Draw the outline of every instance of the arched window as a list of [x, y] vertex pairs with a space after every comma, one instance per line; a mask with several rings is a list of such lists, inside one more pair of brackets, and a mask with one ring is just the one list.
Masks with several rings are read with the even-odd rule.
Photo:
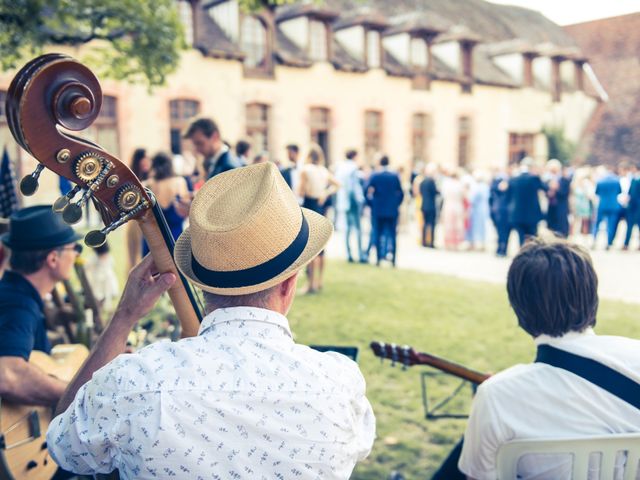
[[254, 103], [246, 104], [246, 134], [251, 142], [254, 155], [263, 152], [270, 152], [269, 137], [269, 106], [264, 104]]
[[119, 139], [117, 97], [106, 95], [103, 98], [102, 107], [98, 116], [92, 125], [82, 133], [83, 135], [101, 146], [107, 151], [119, 155]]
[[177, 154], [182, 153], [182, 133], [186, 128], [191, 120], [200, 113], [200, 104], [197, 100], [179, 99], [169, 101], [170, 117], [170, 143], [172, 153]]
[[419, 162], [427, 162], [429, 159], [429, 143], [431, 135], [431, 119], [429, 115], [422, 113], [414, 113], [412, 120], [412, 139], [413, 161], [414, 166]]
[[382, 124], [383, 120], [383, 116], [382, 112], [369, 110], [365, 112], [365, 156], [368, 163], [372, 166], [375, 155], [383, 150], [383, 128]]
[[246, 67], [251, 68], [262, 68], [266, 67], [267, 51], [267, 30], [265, 26], [259, 19], [254, 16], [247, 16], [242, 20], [241, 31], [241, 47], [246, 56], [244, 62]]
[[470, 117], [466, 116], [461, 116], [458, 120], [458, 166], [460, 167], [467, 168], [471, 166], [472, 162], [471, 153], [472, 131], [472, 122]]

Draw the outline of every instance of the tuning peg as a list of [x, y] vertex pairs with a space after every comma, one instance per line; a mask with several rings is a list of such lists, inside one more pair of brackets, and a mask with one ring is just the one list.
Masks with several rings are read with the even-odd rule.
[[62, 213], [62, 217], [65, 223], [72, 225], [78, 223], [82, 217], [82, 207], [79, 202], [75, 204], [69, 204], [63, 209]]
[[101, 230], [94, 230], [87, 233], [84, 240], [86, 245], [90, 247], [97, 247], [105, 243], [107, 234], [116, 229], [137, 215], [142, 210], [148, 207], [148, 203], [144, 200], [132, 210]]
[[30, 196], [34, 194], [37, 190], [39, 185], [38, 180], [41, 173], [44, 168], [44, 164], [38, 164], [35, 170], [31, 174], [26, 176], [21, 180], [20, 185], [20, 190], [22, 194], [26, 196]]
[[106, 242], [106, 233], [102, 230], [94, 230], [87, 233], [84, 239], [85, 244], [90, 247], [94, 248], [98, 247], [102, 245]]
[[77, 193], [81, 190], [81, 186], [76, 186], [65, 195], [60, 197], [54, 202], [53, 207], [53, 211], [57, 213], [62, 212]]

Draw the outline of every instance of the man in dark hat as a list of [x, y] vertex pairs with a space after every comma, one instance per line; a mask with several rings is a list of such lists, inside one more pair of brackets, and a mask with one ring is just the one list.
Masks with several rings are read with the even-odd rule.
[[0, 237], [4, 247], [10, 251], [9, 268], [0, 281], [0, 397], [10, 401], [29, 404], [48, 405], [54, 404], [61, 396], [67, 383], [45, 373], [27, 362], [33, 349], [49, 353], [51, 349], [46, 333], [43, 298], [52, 291], [57, 282], [70, 278], [75, 259], [81, 251], [81, 246], [75, 242], [81, 237], [52, 212], [50, 204], [22, 209], [12, 215], [8, 232]]
[[[11, 402], [33, 405], [54, 405], [61, 397], [68, 383], [47, 374], [28, 362], [32, 349], [50, 353], [51, 349], [46, 333], [43, 300], [52, 290], [57, 283], [70, 278], [74, 263], [82, 248], [76, 241], [81, 237], [54, 212], [49, 204], [25, 208], [13, 214], [10, 220], [9, 232], [0, 236], [3, 246], [10, 251], [9, 268], [0, 281], [0, 398]], [[117, 328], [123, 322], [132, 324], [147, 313], [158, 298], [176, 280], [172, 274], [157, 275], [152, 260], [148, 257], [130, 272], [127, 286], [111, 323]]]

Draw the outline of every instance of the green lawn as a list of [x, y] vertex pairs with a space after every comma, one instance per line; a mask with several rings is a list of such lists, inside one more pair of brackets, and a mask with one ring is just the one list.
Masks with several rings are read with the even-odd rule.
[[[369, 350], [369, 341], [376, 340], [412, 345], [417, 349], [450, 359], [480, 371], [496, 372], [515, 363], [530, 361], [534, 354], [533, 342], [517, 327], [515, 318], [508, 305], [504, 287], [434, 275], [333, 261], [327, 267], [324, 291], [318, 295], [297, 297], [289, 317], [297, 342], [312, 344], [356, 345], [360, 350], [359, 364], [367, 381], [368, 396], [377, 418], [377, 438], [372, 454], [356, 468], [353, 479], [385, 480], [392, 470], [399, 470], [409, 479], [428, 478], [463, 433], [465, 420], [446, 419], [426, 420], [423, 411], [420, 374], [426, 367], [415, 366], [405, 371], [386, 362], [382, 364]], [[640, 337], [640, 327], [636, 321], [637, 306], [618, 302], [602, 302], [597, 329], [599, 333]], [[430, 379], [429, 391], [436, 396], [446, 395], [456, 384], [449, 378]], [[112, 244], [120, 271], [124, 275], [122, 243], [115, 234]], [[468, 390], [464, 390], [454, 408], [459, 411], [468, 411], [470, 396]]]
[[[440, 463], [463, 432], [464, 420], [449, 419], [425, 420], [422, 402], [420, 374], [426, 367], [415, 366], [405, 371], [386, 362], [382, 365], [367, 346], [371, 340], [409, 344], [420, 350], [453, 360], [480, 371], [496, 372], [515, 363], [530, 361], [534, 355], [533, 342], [518, 328], [503, 287], [442, 276], [334, 262], [327, 269], [325, 290], [321, 295], [298, 297], [289, 316], [297, 341], [305, 343], [356, 345], [360, 348], [359, 364], [367, 381], [368, 395], [377, 418], [377, 439], [372, 453], [367, 460], [358, 465], [352, 479], [385, 479], [392, 470], [399, 470], [409, 479], [427, 478]], [[602, 302], [597, 329], [599, 333], [640, 337], [640, 327], [636, 321], [637, 306], [615, 302]], [[438, 378], [430, 380], [428, 387], [437, 396], [443, 396], [458, 383]], [[465, 401], [456, 402], [455, 409], [467, 411], [470, 397], [466, 388], [461, 394]]]

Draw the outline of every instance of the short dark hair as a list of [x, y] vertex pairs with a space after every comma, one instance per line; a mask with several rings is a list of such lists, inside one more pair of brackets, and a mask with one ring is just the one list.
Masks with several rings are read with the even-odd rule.
[[286, 149], [289, 150], [293, 151], [296, 153], [300, 152], [299, 151], [299, 147], [295, 144], [290, 144], [286, 146]]
[[533, 237], [522, 248], [513, 261], [509, 269], [507, 281], [508, 298], [522, 328], [534, 338], [542, 334], [558, 337], [571, 331], [580, 332], [595, 325], [599, 301], [597, 292], [598, 280], [590, 256], [586, 250], [579, 246], [556, 238], [548, 240]]
[[349, 149], [346, 153], [346, 158], [350, 160], [351, 160], [357, 156], [357, 151], [353, 149]]
[[49, 248], [49, 249], [25, 251], [18, 251], [14, 250], [10, 251], [9, 266], [15, 272], [24, 275], [28, 275], [38, 271], [43, 267], [47, 256], [56, 248]]
[[389, 165], [389, 159], [387, 155], [383, 155], [380, 160], [380, 165], [384, 167]]
[[236, 145], [236, 154], [239, 156], [243, 156], [249, 151], [251, 147], [250, 143], [244, 140], [239, 140]]
[[148, 177], [148, 172], [143, 172], [141, 169], [141, 164], [142, 160], [146, 157], [146, 149], [142, 148], [137, 148], [134, 152], [132, 158], [131, 165], [131, 169], [136, 176], [141, 180], [146, 180]]
[[152, 166], [153, 176], [154, 180], [161, 180], [175, 176], [173, 168], [173, 161], [171, 157], [166, 153], [160, 152], [155, 155], [152, 159]]
[[206, 137], [210, 138], [216, 133], [220, 133], [219, 129], [217, 125], [212, 119], [208, 118], [201, 118], [193, 121], [189, 126], [187, 130], [183, 136], [185, 138], [190, 138], [197, 131], [201, 131]]

